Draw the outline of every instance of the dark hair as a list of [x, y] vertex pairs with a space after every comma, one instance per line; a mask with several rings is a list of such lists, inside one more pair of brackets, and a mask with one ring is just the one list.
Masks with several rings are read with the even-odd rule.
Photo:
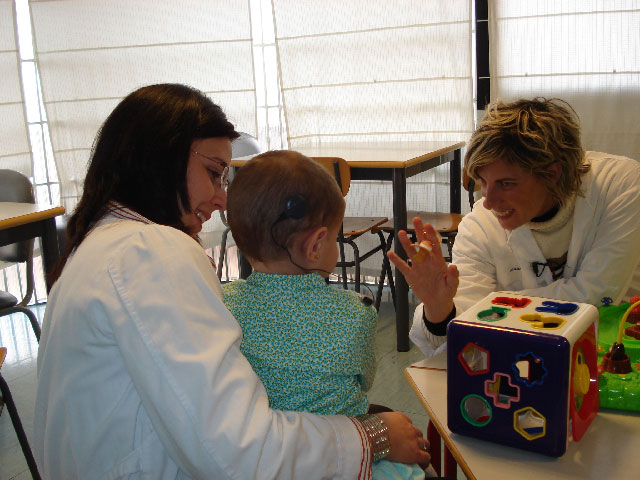
[[143, 87], [131, 93], [120, 102], [101, 126], [93, 145], [82, 196], [67, 224], [67, 240], [64, 252], [51, 275], [52, 282], [58, 278], [69, 256], [81, 243], [95, 222], [103, 216], [108, 201], [117, 201], [158, 224], [168, 225], [187, 232], [181, 218], [181, 207], [189, 212], [190, 206], [186, 180], [186, 171], [192, 143], [198, 139], [225, 137], [233, 140], [239, 136], [220, 107], [198, 90], [182, 84], [158, 84]]
[[[582, 175], [588, 171], [590, 166], [585, 162], [577, 116], [569, 104], [559, 99], [535, 98], [531, 100], [523, 99], [507, 104], [500, 101], [494, 102], [489, 105], [485, 116], [471, 137], [465, 157], [465, 169], [472, 178], [477, 179], [476, 170], [501, 158], [527, 171], [538, 177], [549, 191], [557, 203], [561, 204], [580, 190]], [[557, 162], [561, 164], [563, 170], [560, 178], [556, 183], [548, 167]]]
[[[248, 258], [263, 261], [287, 258], [287, 249], [296, 235], [318, 226], [332, 226], [343, 219], [345, 203], [341, 191], [335, 179], [323, 166], [298, 152], [290, 151], [271, 151], [255, 156], [240, 168], [229, 188], [227, 199], [227, 219], [237, 246]], [[302, 218], [287, 218], [284, 214], [288, 199], [298, 198], [303, 196], [306, 207]]]

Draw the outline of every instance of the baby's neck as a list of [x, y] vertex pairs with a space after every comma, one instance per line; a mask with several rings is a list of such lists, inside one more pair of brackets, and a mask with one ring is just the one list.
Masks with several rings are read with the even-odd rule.
[[302, 275], [311, 273], [310, 271], [306, 271], [293, 264], [287, 260], [281, 260], [279, 261], [269, 261], [265, 262], [253, 261], [252, 264], [253, 269], [257, 272], [269, 274], [292, 275]]
[[284, 261], [270, 262], [252, 262], [252, 266], [254, 271], [266, 274], [293, 275], [307, 275], [313, 273], [317, 273], [326, 279], [330, 273], [319, 270], [314, 270], [313, 268], [309, 268], [306, 270], [288, 261], [282, 260]]

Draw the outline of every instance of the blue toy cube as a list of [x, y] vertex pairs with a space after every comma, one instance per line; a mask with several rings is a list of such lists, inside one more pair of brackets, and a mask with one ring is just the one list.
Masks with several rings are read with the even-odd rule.
[[512, 292], [497, 292], [491, 294], [451, 322], [447, 329], [448, 371], [448, 424], [450, 431], [553, 456], [562, 456], [570, 439], [579, 441], [599, 409], [597, 362], [597, 333], [599, 314], [595, 306], [522, 295]]

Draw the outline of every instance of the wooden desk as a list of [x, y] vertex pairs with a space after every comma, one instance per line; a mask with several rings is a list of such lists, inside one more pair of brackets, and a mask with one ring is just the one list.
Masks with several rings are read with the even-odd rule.
[[[406, 199], [406, 179], [446, 163], [450, 163], [450, 212], [461, 213], [461, 150], [465, 142], [426, 142], [374, 142], [364, 143], [344, 142], [298, 145], [290, 148], [310, 157], [339, 157], [345, 159], [351, 169], [351, 180], [380, 180], [392, 182], [393, 196], [394, 237], [394, 250], [401, 258], [406, 259], [406, 255], [397, 239], [398, 231], [406, 229], [407, 204]], [[411, 314], [408, 310], [408, 286], [403, 276], [395, 269], [397, 351], [408, 351], [410, 347], [408, 334]], [[231, 165], [238, 167], [251, 157], [232, 159]]]
[[550, 479], [638, 479], [638, 467], [635, 457], [640, 451], [640, 413], [614, 410], [601, 410], [579, 442], [571, 442], [563, 456], [555, 458], [457, 434], [451, 433], [447, 426], [447, 382], [446, 353], [414, 364], [405, 370], [405, 375], [424, 407], [445, 444], [468, 479], [489, 480], [505, 480], [537, 478]]
[[[38, 237], [41, 239], [43, 262], [45, 273], [50, 273], [59, 257], [59, 250], [55, 222], [55, 217], [64, 214], [65, 207], [24, 203], [0, 202], [0, 247], [20, 241]], [[51, 286], [47, 279], [47, 291]]]

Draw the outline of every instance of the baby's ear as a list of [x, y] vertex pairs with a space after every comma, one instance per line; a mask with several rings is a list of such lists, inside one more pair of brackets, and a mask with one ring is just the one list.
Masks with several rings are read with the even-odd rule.
[[305, 236], [303, 243], [303, 252], [307, 261], [312, 262], [319, 261], [323, 243], [327, 240], [328, 228], [324, 226], [316, 227], [309, 230]]

